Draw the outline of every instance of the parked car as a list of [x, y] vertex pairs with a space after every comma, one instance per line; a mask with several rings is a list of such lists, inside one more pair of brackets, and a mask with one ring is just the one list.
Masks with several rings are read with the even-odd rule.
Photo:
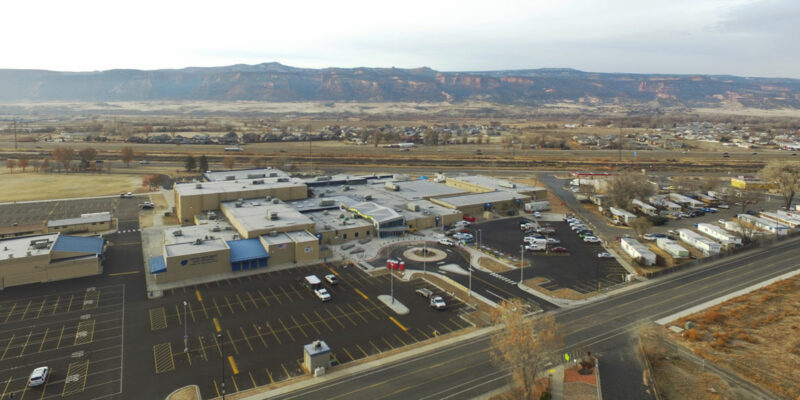
[[442, 239], [438, 240], [438, 243], [445, 246], [449, 246], [451, 247], [456, 245], [457, 244], [453, 241], [448, 239]]
[[28, 387], [35, 387], [43, 385], [46, 381], [49, 374], [49, 367], [45, 366], [39, 367], [34, 369], [31, 374], [29, 378], [27, 383]]
[[560, 242], [561, 241], [555, 238], [546, 238], [547, 244], [559, 244]]
[[325, 275], [324, 278], [328, 283], [329, 284], [333, 286], [333, 285], [337, 285], [339, 282], [339, 278], [334, 274], [327, 274], [329, 275]]
[[719, 219], [717, 222], [722, 225], [723, 225], [728, 221], [725, 219]]
[[563, 253], [567, 252], [567, 249], [564, 247], [560, 247], [554, 247], [550, 249], [550, 252], [557, 253]]
[[141, 204], [140, 203], [140, 208], [143, 209], [153, 209], [155, 204], [149, 201], [147, 201]]
[[314, 290], [314, 294], [322, 301], [325, 302], [330, 301], [332, 297], [326, 288], [319, 288]]
[[463, 215], [462, 218], [465, 221], [472, 223], [476, 222], [476, 218], [468, 215]]
[[524, 245], [524, 249], [527, 251], [545, 251], [546, 249], [546, 244], [538, 243], [532, 243], [525, 246]]
[[719, 204], [717, 207], [721, 209], [729, 209], [729, 205], [727, 204]]
[[571, 228], [573, 231], [577, 231], [586, 229], [588, 228], [584, 225], [575, 225], [571, 226]]
[[460, 241], [465, 241], [469, 242], [474, 240], [474, 238], [472, 234], [460, 232], [453, 235], [453, 238]]
[[438, 310], [445, 310], [446, 308], [446, 303], [445, 301], [442, 297], [437, 295], [430, 298], [430, 307], [434, 308]]
[[747, 209], [746, 214], [755, 216], [759, 214], [755, 211], [751, 210], [748, 210]]
[[659, 238], [663, 238], [667, 236], [665, 234], [655, 233], [648, 233], [644, 235], [643, 234], [643, 239], [646, 240], [650, 241], [654, 241]]
[[685, 212], [680, 212], [679, 215], [680, 218], [687, 218], [691, 217], [691, 215]]
[[541, 218], [542, 216], [541, 212], [537, 211], [536, 210], [533, 214], [535, 218]]
[[578, 234], [578, 235], [580, 238], [584, 238], [590, 236], [595, 236], [593, 232], [591, 231], [583, 231]]
[[614, 257], [611, 253], [607, 252], [601, 252], [597, 254], [598, 258], [614, 258]]
[[429, 298], [433, 296], [433, 292], [429, 289], [425, 288], [420, 288], [416, 290], [416, 292], [417, 294], [425, 298]]
[[584, 242], [591, 243], [599, 243], [601, 242], [600, 239], [594, 236], [587, 236], [583, 238]]

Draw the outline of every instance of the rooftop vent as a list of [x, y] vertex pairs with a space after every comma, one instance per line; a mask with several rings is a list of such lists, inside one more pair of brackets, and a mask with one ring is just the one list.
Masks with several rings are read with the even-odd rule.
[[274, 211], [270, 211], [272, 212], [269, 212], [269, 219], [272, 220], [279, 220], [278, 213]]
[[214, 226], [211, 230], [213, 232], [220, 232], [221, 230], [222, 229], [218, 226]]
[[225, 177], [225, 180], [228, 181], [232, 181], [236, 179], [237, 178], [233, 175], [229, 175]]
[[202, 238], [198, 238], [192, 243], [195, 245], [199, 245], [203, 244], [203, 240]]
[[177, 231], [173, 231], [172, 235], [176, 237], [183, 236], [183, 234], [181, 230], [175, 230]]
[[266, 182], [262, 179], [255, 179], [257, 180], [253, 180], [252, 183], [252, 184], [256, 185], [263, 184]]
[[201, 189], [203, 187], [201, 183], [197, 183], [195, 186], [196, 189]]
[[367, 201], [371, 201], [373, 198], [374, 197], [370, 194], [368, 194], [364, 196], [364, 200]]
[[277, 182], [289, 182], [289, 178], [285, 177], [282, 177], [277, 179]]
[[276, 198], [272, 200], [272, 203], [275, 204], [279, 204], [280, 202], [280, 200]]
[[276, 237], [278, 232], [273, 230], [274, 231], [271, 231], [267, 234], [271, 237]]
[[269, 177], [276, 177], [278, 176], [277, 172], [270, 172], [269, 175]]
[[386, 182], [384, 185], [384, 187], [388, 190], [394, 191], [398, 191], [399, 189], [399, 188], [395, 183], [391, 182]]
[[248, 174], [247, 177], [249, 179], [253, 179], [262, 178], [266, 177], [266, 174]]

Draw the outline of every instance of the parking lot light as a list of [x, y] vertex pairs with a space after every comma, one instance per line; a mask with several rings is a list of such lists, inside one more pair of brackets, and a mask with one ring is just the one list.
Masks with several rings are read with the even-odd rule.
[[221, 362], [221, 377], [222, 375], [221, 387], [222, 399], [224, 400], [226, 392], [225, 391], [225, 373], [224, 375], [225, 368], [224, 364], [225, 360], [224, 353], [224, 338], [222, 333], [217, 333], [217, 338], [220, 344]]
[[520, 266], [520, 284], [524, 283], [523, 282], [523, 278], [524, 258], [524, 245], [521, 245], [520, 247], [521, 251]]
[[183, 301], [184, 311], [184, 319], [183, 321], [185, 330], [184, 331], [184, 353], [188, 353], [188, 320], [186, 319], [187, 315], [187, 309], [188, 303], [187, 301]]

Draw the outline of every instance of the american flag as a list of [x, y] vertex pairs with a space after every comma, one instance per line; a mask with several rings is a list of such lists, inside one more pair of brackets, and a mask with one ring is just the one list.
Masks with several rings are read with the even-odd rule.
[[284, 244], [278, 244], [277, 247], [279, 249], [283, 249], [287, 246]]

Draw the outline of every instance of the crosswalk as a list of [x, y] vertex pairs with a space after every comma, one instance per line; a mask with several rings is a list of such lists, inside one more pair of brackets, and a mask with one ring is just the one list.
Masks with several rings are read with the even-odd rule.
[[115, 233], [130, 233], [139, 232], [142, 230], [140, 229], [128, 229], [126, 230], [119, 230]]
[[504, 276], [494, 272], [490, 272], [489, 275], [500, 280], [512, 285], [517, 285], [518, 281], [515, 281]]

